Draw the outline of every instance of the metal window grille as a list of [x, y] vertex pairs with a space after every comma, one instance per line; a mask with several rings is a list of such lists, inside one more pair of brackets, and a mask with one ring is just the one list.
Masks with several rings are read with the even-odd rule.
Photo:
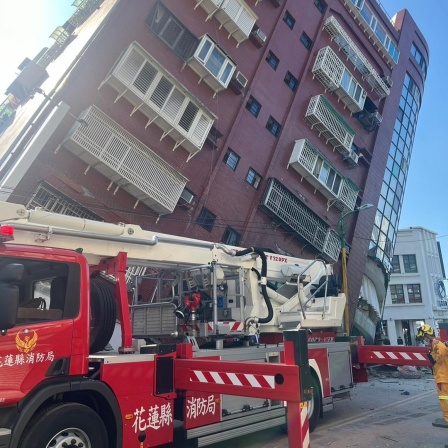
[[155, 211], [161, 213], [171, 213], [174, 209], [187, 182], [187, 179], [141, 142], [134, 137], [95, 106], [92, 106], [80, 116], [88, 125], [77, 122], [68, 135], [64, 143], [65, 147], [74, 153], [88, 164], [119, 185], [127, 192], [140, 200]]
[[45, 211], [83, 218], [98, 221], [104, 221], [101, 217], [44, 182], [38, 186], [38, 187], [26, 205], [26, 208], [30, 209], [39, 208]]
[[326, 258], [333, 261], [337, 261], [341, 248], [339, 236], [320, 218], [306, 206], [294, 195], [275, 179], [269, 179], [261, 204], [262, 208], [270, 215], [276, 218], [295, 233], [297, 237], [301, 238], [309, 243], [314, 247]]
[[147, 26], [183, 60], [186, 61], [192, 56], [198, 46], [199, 40], [194, 34], [190, 32], [180, 20], [162, 3], [159, 1], [150, 13], [145, 22]]

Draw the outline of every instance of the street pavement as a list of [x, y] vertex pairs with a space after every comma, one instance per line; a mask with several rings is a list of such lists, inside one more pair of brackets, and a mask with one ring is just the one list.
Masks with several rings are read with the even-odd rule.
[[[357, 384], [351, 394], [351, 400], [342, 400], [335, 403], [335, 409], [325, 413], [317, 428], [310, 436], [312, 448], [443, 448], [448, 447], [448, 429], [432, 427], [432, 422], [442, 416], [431, 372], [426, 370], [419, 378], [408, 378], [396, 377], [399, 373], [372, 369], [368, 383]], [[288, 448], [288, 436], [279, 428], [250, 435], [228, 442], [214, 445], [215, 448], [228, 448], [229, 444], [234, 448]]]

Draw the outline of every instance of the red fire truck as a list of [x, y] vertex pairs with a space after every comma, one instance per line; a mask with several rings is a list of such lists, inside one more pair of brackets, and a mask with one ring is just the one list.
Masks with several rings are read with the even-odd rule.
[[[0, 211], [0, 448], [16, 448], [77, 446], [90, 448], [147, 447], [168, 444], [178, 437], [183, 447], [190, 442], [203, 446], [289, 422], [304, 410], [309, 419], [293, 420], [299, 436], [289, 434], [291, 446], [300, 446], [317, 423], [323, 411], [331, 409], [335, 399], [347, 397], [355, 381], [366, 380], [365, 363], [428, 365], [423, 348], [364, 347], [349, 339], [335, 341], [334, 330], [341, 326], [345, 305], [345, 296], [339, 292], [331, 267], [321, 260], [306, 260], [268, 253], [256, 248], [245, 249], [142, 230], [139, 226], [98, 222], [36, 210], [28, 210], [22, 205], [2, 202]], [[306, 334], [312, 330], [310, 341], [307, 349]]]

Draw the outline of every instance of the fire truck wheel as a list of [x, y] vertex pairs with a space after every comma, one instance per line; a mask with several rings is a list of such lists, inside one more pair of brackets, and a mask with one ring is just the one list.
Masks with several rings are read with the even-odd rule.
[[308, 416], [310, 432], [312, 432], [317, 426], [319, 418], [321, 414], [321, 410], [322, 402], [321, 393], [318, 380], [316, 379], [314, 375], [311, 375], [311, 382], [313, 390], [313, 397], [308, 403]]
[[95, 353], [104, 349], [110, 340], [114, 331], [117, 315], [117, 307], [115, 297], [111, 286], [102, 279], [91, 279], [91, 288], [90, 292], [91, 308], [90, 335], [90, 353]]
[[105, 427], [101, 419], [96, 412], [87, 406], [75, 403], [58, 403], [43, 410], [34, 417], [24, 432], [24, 434], [19, 444], [19, 448], [45, 448], [70, 446], [88, 448], [104, 448], [108, 446], [108, 439]]

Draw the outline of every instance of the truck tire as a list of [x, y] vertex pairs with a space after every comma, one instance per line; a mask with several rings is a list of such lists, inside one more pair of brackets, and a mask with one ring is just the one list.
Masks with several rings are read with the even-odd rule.
[[21, 440], [20, 440], [18, 448], [46, 448], [68, 446], [90, 448], [104, 448], [108, 447], [108, 436], [103, 422], [97, 413], [87, 406], [75, 403], [58, 403], [43, 410], [35, 416], [25, 430]]
[[320, 388], [319, 383], [315, 376], [312, 373], [311, 378], [311, 383], [313, 390], [313, 395], [312, 399], [308, 403], [308, 412], [309, 428], [311, 433], [316, 427], [321, 414], [322, 401], [322, 397]]
[[90, 296], [90, 306], [91, 310], [90, 327], [90, 353], [95, 353], [104, 349], [110, 340], [114, 331], [117, 315], [117, 308], [115, 296], [111, 285], [104, 280], [100, 279], [91, 279]]

